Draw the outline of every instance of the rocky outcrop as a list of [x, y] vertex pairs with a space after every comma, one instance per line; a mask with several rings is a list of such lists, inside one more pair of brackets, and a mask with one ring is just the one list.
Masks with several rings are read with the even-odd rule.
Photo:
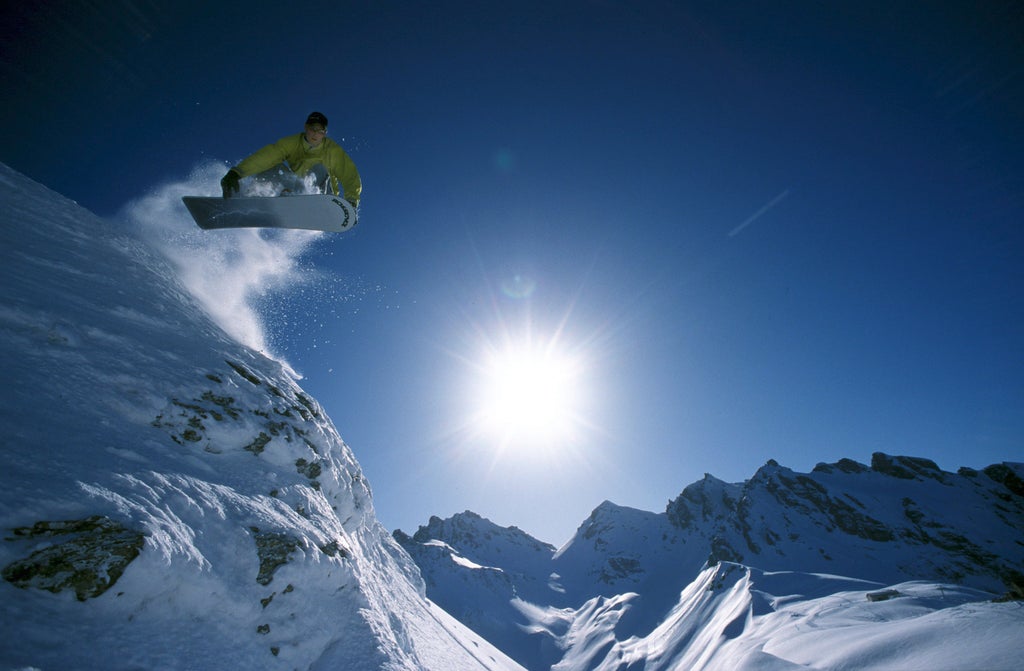
[[3, 567], [3, 579], [20, 588], [36, 588], [56, 593], [71, 590], [80, 602], [99, 596], [114, 586], [127, 567], [140, 554], [146, 538], [143, 533], [104, 516], [94, 516], [83, 519], [62, 521], [40, 521], [29, 527], [14, 528], [6, 541], [20, 544], [29, 554]]
[[874, 453], [872, 457], [871, 470], [886, 475], [901, 479], [912, 480], [924, 477], [935, 479], [941, 482], [945, 481], [946, 474], [932, 460], [916, 457], [900, 456], [892, 457], [883, 453]]

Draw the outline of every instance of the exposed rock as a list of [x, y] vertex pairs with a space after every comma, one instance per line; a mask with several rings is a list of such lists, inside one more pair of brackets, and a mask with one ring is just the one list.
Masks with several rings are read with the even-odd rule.
[[824, 513], [830, 521], [845, 533], [865, 539], [881, 542], [887, 542], [893, 540], [895, 536], [892, 530], [876, 519], [857, 510], [842, 499], [831, 497], [823, 486], [806, 476], [798, 475], [793, 481], [780, 475], [780, 480], [795, 494], [808, 502], [812, 508]]
[[316, 462], [309, 462], [305, 459], [301, 458], [296, 461], [296, 466], [297, 472], [312, 480], [316, 479], [323, 472], [320, 464]]
[[819, 463], [814, 467], [813, 472], [820, 473], [831, 473], [837, 470], [844, 473], [863, 473], [869, 471], [869, 467], [854, 460], [846, 458], [843, 458], [834, 464]]
[[[205, 452], [220, 454], [239, 447], [259, 457], [275, 438], [281, 437], [287, 443], [300, 439], [316, 453], [317, 447], [305, 438], [306, 431], [301, 425], [321, 416], [315, 403], [301, 392], [293, 390], [285, 391], [260, 379], [255, 373], [238, 363], [227, 361], [228, 365], [241, 377], [254, 385], [268, 390], [269, 405], [261, 408], [242, 408], [235, 397], [224, 393], [220, 388], [205, 389], [196, 397], [185, 400], [178, 398], [172, 399], [170, 405], [151, 422], [152, 426], [165, 430], [176, 443], [183, 446], [201, 443]], [[211, 439], [210, 430], [214, 422], [244, 424], [247, 428], [254, 424], [260, 429], [246, 445], [223, 445], [221, 440]], [[297, 467], [312, 480], [320, 475], [321, 465], [301, 459]], [[206, 379], [221, 386], [225, 384], [222, 375], [207, 372]]]
[[1013, 573], [1004, 579], [1009, 588], [1005, 594], [994, 600], [998, 602], [1019, 601], [1024, 601], [1024, 574], [1017, 573]]
[[141, 553], [145, 537], [143, 533], [130, 529], [106, 517], [95, 516], [80, 520], [58, 521], [42, 521], [30, 526], [13, 529], [14, 536], [7, 541], [46, 540], [46, 545], [32, 552], [27, 557], [14, 561], [4, 568], [2, 573], [5, 580], [20, 588], [36, 588], [58, 593], [71, 588], [80, 602], [101, 595], [114, 585], [127, 567]]
[[244, 446], [244, 450], [252, 452], [254, 455], [258, 455], [262, 453], [267, 445], [272, 439], [269, 435], [261, 431], [257, 437], [248, 445]]
[[288, 562], [289, 555], [299, 548], [299, 541], [289, 534], [273, 532], [264, 532], [256, 528], [252, 528], [260, 562], [259, 572], [256, 581], [263, 586], [267, 585], [273, 580], [273, 576], [277, 569]]
[[237, 373], [242, 377], [254, 385], [259, 386], [262, 384], [261, 380], [244, 366], [238, 363], [229, 360], [225, 362]]
[[876, 602], [885, 601], [902, 596], [902, 595], [897, 589], [888, 589], [879, 591], [866, 593], [867, 600], [871, 602]]
[[996, 464], [988, 466], [984, 469], [984, 473], [993, 480], [1005, 486], [1009, 491], [1018, 496], [1024, 497], [1024, 481], [1005, 464]]
[[713, 566], [723, 562], [730, 562], [737, 563], [743, 561], [743, 555], [732, 548], [728, 541], [716, 535], [711, 541], [711, 549], [707, 561], [708, 566]]
[[723, 519], [736, 513], [740, 504], [735, 496], [730, 493], [731, 486], [705, 472], [704, 478], [686, 487], [677, 499], [669, 502], [666, 512], [671, 522], [681, 529], [688, 529], [698, 522], [706, 522], [714, 518]]
[[919, 477], [926, 477], [945, 482], [944, 474], [934, 461], [924, 458], [904, 456], [893, 457], [877, 451], [872, 456], [871, 470], [902, 479], [915, 479]]
[[609, 583], [614, 582], [643, 573], [644, 571], [638, 559], [630, 557], [623, 557], [620, 556], [608, 558], [600, 579], [604, 582]]
[[326, 555], [332, 557], [348, 558], [350, 556], [350, 552], [337, 541], [333, 541], [318, 548]]

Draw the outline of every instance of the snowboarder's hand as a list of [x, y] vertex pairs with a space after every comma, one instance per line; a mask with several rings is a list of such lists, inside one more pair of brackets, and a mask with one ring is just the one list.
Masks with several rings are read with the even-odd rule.
[[237, 194], [240, 189], [239, 183], [240, 175], [233, 168], [221, 179], [221, 184], [224, 198], [230, 198], [233, 194]]

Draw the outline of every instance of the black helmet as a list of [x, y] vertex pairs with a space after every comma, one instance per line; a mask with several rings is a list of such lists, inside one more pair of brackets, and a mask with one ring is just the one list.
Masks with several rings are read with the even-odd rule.
[[306, 125], [312, 125], [317, 124], [322, 125], [325, 129], [328, 125], [328, 121], [326, 117], [322, 113], [313, 111], [308, 117], [306, 121]]

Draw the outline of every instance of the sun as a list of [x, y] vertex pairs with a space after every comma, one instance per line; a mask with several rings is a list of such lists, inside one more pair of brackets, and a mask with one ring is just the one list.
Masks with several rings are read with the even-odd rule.
[[583, 366], [579, 358], [561, 351], [553, 345], [507, 344], [502, 350], [486, 352], [478, 371], [478, 378], [473, 400], [476, 406], [475, 423], [478, 433], [506, 444], [525, 446], [555, 445], [572, 441], [579, 429], [583, 387], [582, 382]]

